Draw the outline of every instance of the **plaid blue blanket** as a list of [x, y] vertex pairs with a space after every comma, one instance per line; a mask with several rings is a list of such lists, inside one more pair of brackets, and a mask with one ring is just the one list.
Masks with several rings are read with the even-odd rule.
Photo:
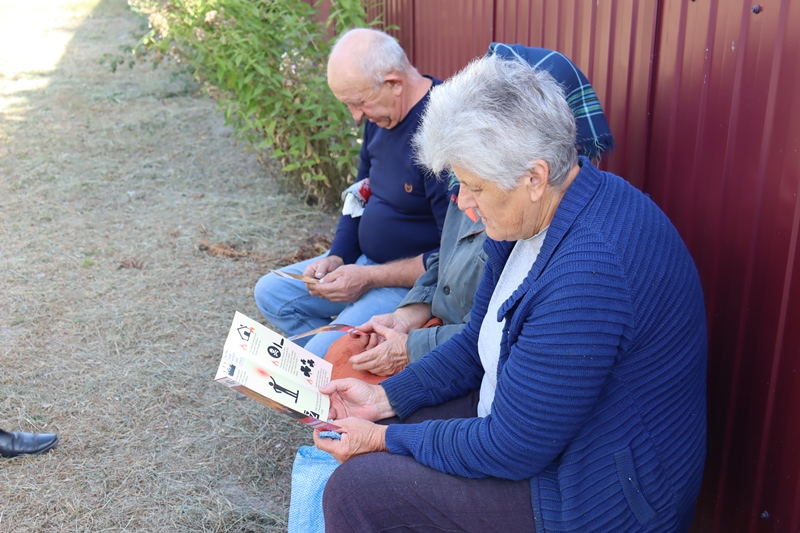
[[520, 44], [512, 45], [500, 43], [491, 43], [486, 55], [496, 55], [500, 57], [521, 59], [537, 69], [543, 69], [549, 72], [565, 89], [567, 101], [576, 119], [576, 147], [579, 153], [592, 159], [599, 160], [601, 153], [614, 147], [613, 138], [597, 94], [583, 72], [569, 59], [561, 53], [548, 49], [529, 47]]

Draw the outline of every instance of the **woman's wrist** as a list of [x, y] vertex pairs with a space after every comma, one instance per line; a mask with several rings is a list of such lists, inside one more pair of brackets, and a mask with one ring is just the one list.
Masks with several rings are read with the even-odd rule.
[[374, 451], [388, 451], [388, 448], [386, 444], [386, 432], [389, 426], [383, 425], [373, 424], [373, 431], [371, 447]]
[[396, 416], [396, 414], [385, 390], [380, 384], [377, 385], [380, 395], [380, 399], [374, 403], [378, 414], [377, 420], [382, 420]]

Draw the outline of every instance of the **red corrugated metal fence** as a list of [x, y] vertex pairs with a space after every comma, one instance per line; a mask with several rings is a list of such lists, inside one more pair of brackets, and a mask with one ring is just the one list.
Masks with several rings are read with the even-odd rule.
[[800, 532], [800, 300], [800, 97], [795, 96], [800, 86], [800, 1], [766, 0], [757, 4], [741, 0], [387, 0], [369, 12], [400, 28], [392, 31], [420, 71], [446, 78], [486, 50], [491, 40], [557, 49], [569, 57], [590, 77], [608, 117], [618, 147], [602, 164], [650, 194], [677, 226], [698, 265], [706, 297], [709, 333], [709, 435], [707, 467], [693, 531], [736, 532]]

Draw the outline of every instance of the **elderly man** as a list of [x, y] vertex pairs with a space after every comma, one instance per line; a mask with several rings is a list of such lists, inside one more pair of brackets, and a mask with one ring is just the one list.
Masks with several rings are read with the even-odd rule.
[[[430, 176], [414, 163], [410, 141], [417, 128], [431, 88], [441, 81], [418, 73], [395, 40], [383, 32], [367, 29], [355, 29], [344, 33], [337, 41], [328, 60], [328, 84], [335, 96], [347, 106], [356, 121], [366, 120], [356, 183], [369, 183], [370, 196], [361, 214], [342, 214], [331, 248], [325, 255], [286, 267], [282, 271], [314, 278], [319, 282], [306, 284], [271, 273], [261, 278], [254, 289], [256, 302], [264, 317], [290, 336], [328, 324], [335, 316], [340, 323], [361, 324], [374, 315], [391, 311], [398, 305], [415, 281], [424, 271], [428, 256], [437, 251], [448, 203], [447, 184]], [[323, 333], [309, 338], [305, 348], [323, 357], [329, 346], [341, 333]]]
[[58, 443], [59, 437], [55, 434], [41, 434], [21, 432], [8, 432], [0, 429], [0, 457], [6, 458], [10, 458], [22, 455], [38, 455], [47, 452]]

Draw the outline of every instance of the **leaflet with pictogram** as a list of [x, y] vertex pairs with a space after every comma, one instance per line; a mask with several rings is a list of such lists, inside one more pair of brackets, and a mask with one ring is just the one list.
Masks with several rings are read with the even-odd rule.
[[278, 411], [286, 414], [309, 426], [326, 430], [335, 430], [339, 427], [327, 422], [330, 405], [330, 398], [317, 390], [330, 382], [332, 365], [263, 325], [236, 311], [223, 351], [223, 355], [215, 380], [228, 386]]

